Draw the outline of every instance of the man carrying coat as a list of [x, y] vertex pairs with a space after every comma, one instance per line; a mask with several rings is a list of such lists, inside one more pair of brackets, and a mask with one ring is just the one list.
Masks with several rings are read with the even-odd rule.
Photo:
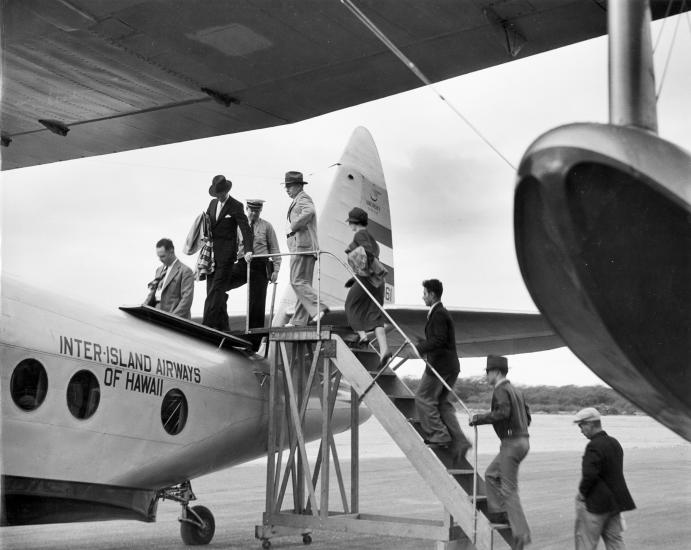
[[600, 413], [594, 408], [585, 408], [578, 412], [574, 421], [579, 427], [584, 436], [589, 439], [582, 460], [582, 475], [576, 500], [575, 543], [576, 550], [595, 550], [601, 537], [607, 550], [624, 550], [623, 531], [621, 512], [634, 509], [635, 505], [625, 481], [623, 473], [623, 449], [616, 439], [610, 436], [602, 429]]
[[[316, 211], [311, 197], [302, 189], [307, 182], [303, 180], [303, 173], [296, 171], [288, 171], [285, 175], [284, 183], [287, 194], [292, 200], [287, 215], [286, 235], [289, 252], [300, 252], [318, 250]], [[297, 298], [295, 312], [289, 324], [291, 326], [300, 326], [307, 325], [310, 320], [315, 321], [329, 311], [328, 307], [322, 303], [318, 303], [317, 294], [312, 285], [315, 262], [315, 255], [292, 255], [290, 259], [290, 281]]]
[[229, 331], [229, 320], [227, 310], [227, 292], [230, 288], [232, 269], [237, 257], [237, 232], [239, 227], [245, 244], [245, 260], [250, 262], [253, 250], [253, 235], [241, 203], [230, 196], [231, 182], [222, 175], [218, 175], [213, 178], [209, 193], [213, 198], [208, 207], [207, 211], [210, 221], [210, 230], [213, 246], [213, 252], [215, 264], [215, 271], [207, 275], [207, 295], [204, 307], [203, 324], [221, 331]]
[[[456, 417], [455, 409], [450, 392], [433, 372], [426, 366], [415, 396], [417, 409], [419, 413], [422, 430], [429, 444], [452, 447], [456, 460], [462, 459], [471, 445], [463, 433]], [[460, 372], [460, 365], [456, 348], [454, 323], [450, 315], [441, 302], [443, 286], [440, 280], [433, 279], [423, 281], [423, 302], [430, 308], [425, 328], [425, 340], [418, 342], [416, 346], [419, 353], [427, 356], [427, 360], [449, 387], [453, 388]]]

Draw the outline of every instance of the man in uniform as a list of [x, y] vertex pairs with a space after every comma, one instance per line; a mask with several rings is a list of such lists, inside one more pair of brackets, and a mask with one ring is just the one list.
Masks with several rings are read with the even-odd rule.
[[241, 203], [230, 196], [231, 182], [222, 175], [218, 175], [213, 178], [209, 193], [213, 198], [208, 207], [207, 211], [210, 221], [210, 231], [212, 239], [215, 268], [214, 272], [207, 275], [207, 295], [204, 307], [203, 324], [221, 331], [229, 331], [229, 320], [227, 310], [227, 292], [230, 288], [232, 269], [237, 257], [237, 233], [239, 228], [243, 237], [246, 262], [251, 259], [253, 250], [253, 236]]
[[154, 280], [148, 285], [149, 293], [146, 298], [144, 304], [189, 319], [191, 316], [190, 312], [194, 293], [194, 275], [192, 269], [183, 263], [176, 257], [173, 242], [167, 238], [162, 238], [156, 244], [156, 253], [162, 265], [158, 267]]
[[[249, 328], [263, 327], [265, 323], [265, 305], [268, 282], [276, 282], [281, 263], [281, 256], [276, 256], [270, 259], [254, 257], [250, 263], [249, 302]], [[273, 227], [269, 222], [260, 217], [264, 201], [259, 199], [246, 200], [246, 211], [253, 237], [253, 245], [254, 255], [262, 255], [280, 253], [277, 237]], [[245, 253], [244, 243], [238, 230], [238, 260], [233, 268], [230, 289], [237, 288], [247, 283], [247, 262], [244, 257]]]
[[500, 440], [500, 451], [486, 470], [486, 485], [488, 512], [488, 518], [495, 523], [510, 523], [513, 539], [512, 550], [522, 550], [530, 541], [530, 531], [521, 504], [518, 491], [518, 467], [529, 451], [529, 438], [528, 429], [531, 419], [529, 410], [520, 391], [513, 387], [507, 378], [508, 364], [506, 357], [491, 355], [487, 357], [486, 372], [489, 383], [494, 386], [490, 412], [473, 415], [469, 425], [491, 424]]
[[[292, 200], [287, 215], [286, 235], [289, 252], [298, 252], [318, 250], [317, 227], [316, 211], [311, 197], [304, 192], [303, 187], [309, 182], [303, 181], [303, 173], [296, 171], [288, 171], [285, 175], [284, 183], [287, 194]], [[290, 260], [290, 281], [297, 298], [296, 309], [289, 325], [294, 326], [307, 325], [310, 320], [315, 321], [329, 311], [328, 307], [322, 303], [318, 303], [317, 294], [312, 285], [315, 262], [315, 255], [293, 255]]]
[[600, 413], [594, 408], [585, 408], [578, 412], [574, 420], [585, 437], [589, 439], [582, 460], [582, 475], [576, 500], [575, 541], [575, 550], [595, 550], [601, 537], [607, 550], [625, 550], [621, 512], [634, 509], [635, 505], [625, 481], [623, 473], [623, 449], [616, 439], [610, 436], [602, 429]]
[[[457, 461], [462, 459], [471, 445], [463, 433], [457, 419], [451, 394], [436, 375], [426, 366], [415, 396], [417, 409], [419, 413], [422, 430], [428, 443], [450, 447]], [[427, 356], [427, 360], [449, 387], [453, 389], [460, 372], [460, 365], [456, 347], [454, 323], [450, 315], [441, 302], [443, 286], [440, 280], [433, 279], [423, 281], [423, 302], [430, 308], [425, 327], [425, 340], [418, 342], [416, 346], [419, 353]]]

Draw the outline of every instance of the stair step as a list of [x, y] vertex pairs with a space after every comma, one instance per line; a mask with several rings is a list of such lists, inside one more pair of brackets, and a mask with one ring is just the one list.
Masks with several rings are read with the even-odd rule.
[[[486, 502], [487, 498], [486, 495], [476, 495], [476, 500], [478, 503], [482, 502]], [[472, 495], [469, 495], [469, 498], [472, 502]]]
[[452, 475], [473, 475], [475, 474], [475, 470], [471, 469], [447, 469], [448, 473]]
[[490, 527], [493, 529], [498, 530], [502, 530], [511, 529], [509, 524], [501, 523], [490, 523]]

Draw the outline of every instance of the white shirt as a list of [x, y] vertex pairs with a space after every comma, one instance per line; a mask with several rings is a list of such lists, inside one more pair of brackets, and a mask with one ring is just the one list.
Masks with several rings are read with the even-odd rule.
[[158, 303], [161, 301], [162, 293], [164, 287], [172, 269], [172, 268], [178, 260], [177, 257], [167, 268], [165, 276], [163, 280], [159, 284], [156, 290], [155, 295], [155, 299]]
[[222, 203], [220, 200], [217, 202], [216, 213], [216, 219], [218, 222], [220, 214], [220, 213], [222, 209], [227, 201], [229, 197], [229, 195], [228, 194]]

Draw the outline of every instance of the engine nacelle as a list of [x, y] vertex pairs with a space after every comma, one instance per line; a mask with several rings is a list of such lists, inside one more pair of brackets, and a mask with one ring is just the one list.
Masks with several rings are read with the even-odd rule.
[[601, 378], [649, 414], [685, 438], [691, 441], [691, 157], [689, 153], [649, 132], [633, 128], [599, 124], [572, 124], [555, 129], [538, 138], [525, 153], [519, 168], [514, 210], [515, 244], [522, 275], [536, 305], [575, 354]]

